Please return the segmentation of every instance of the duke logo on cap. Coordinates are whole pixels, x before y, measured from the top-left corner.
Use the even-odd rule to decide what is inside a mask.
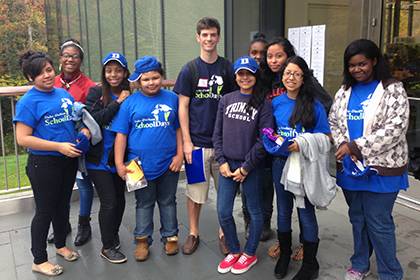
[[[128,69],[128,64],[126,58],[121,54],[117,52],[111,52],[102,60],[102,64],[105,65],[109,62],[111,61],[115,61],[119,63],[122,67]]]
[[[137,60],[134,65],[135,66],[135,70],[133,74],[132,73],[128,79],[130,82],[134,82],[138,80],[141,76],[144,73],[152,71],[156,71],[162,68],[161,63],[153,56],[144,56]]]
[[[234,73],[237,74],[237,72],[243,69],[247,70],[255,74],[259,68],[259,66],[257,62],[252,57],[248,56],[243,56],[241,57],[235,61],[233,68],[234,68]]]

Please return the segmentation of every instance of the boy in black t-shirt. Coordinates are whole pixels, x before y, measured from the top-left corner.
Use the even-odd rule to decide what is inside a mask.
[[[205,17],[198,21],[196,39],[200,46],[200,56],[186,64],[179,74],[173,90],[179,94],[179,120],[183,136],[184,154],[187,163],[192,163],[192,151],[199,148],[203,148],[204,164],[206,181],[201,183],[187,184],[186,190],[190,232],[183,247],[183,254],[192,254],[199,245],[199,218],[201,207],[207,200],[209,187],[210,177],[214,180],[215,186],[217,186],[218,166],[214,158],[214,152],[212,138],[218,105],[221,96],[235,89],[234,76],[231,63],[217,54],[217,45],[220,39],[220,24],[215,18]],[[219,237],[221,248],[224,254],[228,253],[224,245],[223,234],[220,229]]]

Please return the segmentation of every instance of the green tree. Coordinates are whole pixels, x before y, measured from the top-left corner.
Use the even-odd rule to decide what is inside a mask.
[[[44,14],[45,2],[42,0],[0,0],[0,65],[3,65],[3,73],[0,72],[0,75],[5,72],[13,76],[19,74],[19,55],[29,49],[43,51],[47,51],[46,44],[45,12]]]

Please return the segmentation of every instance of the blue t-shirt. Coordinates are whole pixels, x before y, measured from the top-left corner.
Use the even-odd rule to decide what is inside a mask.
[[[162,89],[154,96],[148,96],[138,91],[127,98],[122,104],[119,111],[113,121],[110,130],[119,133],[127,135],[128,160],[139,157],[147,180],[152,180],[157,178],[167,171],[171,162],[177,151],[176,135],[176,131],[179,127],[178,116],[178,97],[175,93]]]
[[[323,106],[319,101],[315,101],[314,105],[315,123],[314,127],[310,128],[305,128],[299,123],[294,127],[290,127],[289,120],[291,116],[295,106],[296,100],[289,98],[286,93],[276,97],[272,101],[273,114],[275,119],[276,129],[277,134],[278,134],[284,138],[292,139],[306,132],[311,133],[323,133],[327,134],[331,133],[330,130],[327,116],[325,110]],[[290,152],[285,152],[282,156],[288,156]]]
[[[408,175],[407,171],[403,174],[399,176],[387,176],[375,175],[360,177],[354,177],[347,175],[341,170],[337,170],[337,185],[347,190],[358,191],[368,191],[382,193],[398,192],[401,189],[408,189]],[[347,122],[350,139],[352,141],[363,136],[364,112],[379,82],[380,81],[375,80],[368,83],[358,83],[352,87],[351,93],[347,109]]]
[[[231,63],[220,57],[214,63],[210,64],[206,63],[200,58],[196,58],[194,62],[198,71],[198,80],[195,92],[193,92],[192,80],[194,76],[190,71],[188,64],[184,66],[178,76],[173,90],[178,94],[190,97],[189,114],[189,125],[191,140],[195,146],[213,148],[212,139],[219,101],[222,95],[234,91],[236,87],[235,84],[233,71]]]
[[[116,169],[115,166],[110,166],[108,163],[109,154],[114,145],[116,133],[115,132],[110,130],[111,124],[112,126],[112,120],[107,126],[103,127],[102,131],[103,143],[103,152],[102,157],[99,163],[97,164],[90,162],[86,161],[86,168],[89,169],[106,171],[114,173],[116,173]],[[117,97],[115,95],[111,94],[111,99],[116,101]]]
[[[350,139],[350,141],[358,138],[362,136],[363,132],[364,116],[364,111],[368,105],[374,91],[379,83],[379,81],[375,80],[368,83],[358,83],[352,87],[352,89],[348,105],[347,112],[347,121]]]
[[[43,92],[33,87],[17,102],[16,109],[16,114],[13,120],[13,123],[20,122],[32,128],[33,130],[33,136],[46,140],[58,142],[65,142],[76,143],[76,134],[74,121],[72,120],[73,106],[74,99],[65,89],[55,88],[50,92]],[[28,149],[30,154],[42,155],[64,156],[56,151],[44,151]]]

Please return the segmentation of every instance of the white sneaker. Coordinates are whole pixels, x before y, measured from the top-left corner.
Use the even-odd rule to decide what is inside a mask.
[[[352,268],[348,268],[345,275],[345,280],[362,280],[368,276],[370,275],[370,271],[364,272],[360,272]]]

